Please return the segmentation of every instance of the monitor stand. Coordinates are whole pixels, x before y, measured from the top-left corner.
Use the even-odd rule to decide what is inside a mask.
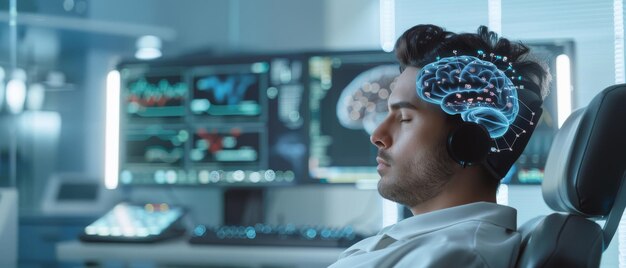
[[[264,198],[266,194],[264,188],[237,188],[235,189],[225,189],[223,195],[224,209],[223,213],[224,225],[231,225],[250,226],[259,223],[266,223],[265,214],[265,205]]]

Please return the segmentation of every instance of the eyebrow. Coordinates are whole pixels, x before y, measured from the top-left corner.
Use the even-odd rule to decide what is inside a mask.
[[[401,102],[397,102],[390,105],[390,110],[396,110],[404,108],[415,110],[418,110],[416,106],[409,102],[403,101]]]

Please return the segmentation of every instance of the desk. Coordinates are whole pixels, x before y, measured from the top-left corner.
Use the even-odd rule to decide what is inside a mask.
[[[89,217],[44,215],[40,213],[29,211],[24,212],[20,211],[19,220],[19,239],[18,250],[19,262],[21,266],[30,267],[44,267],[53,266],[56,261],[55,250],[57,244],[64,241],[70,241],[76,238],[84,229],[88,225],[98,218],[94,216]]]
[[[90,262],[121,261],[125,262],[146,261],[162,264],[173,265],[219,265],[260,267],[264,266],[309,267],[326,267],[334,262],[345,248],[281,247],[233,246],[190,245],[186,239],[177,239],[164,242],[149,244],[103,243],[85,243],[78,241],[67,241],[58,243],[56,247],[58,261],[79,261]]]

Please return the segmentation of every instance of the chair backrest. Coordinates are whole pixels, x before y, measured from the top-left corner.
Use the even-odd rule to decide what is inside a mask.
[[[576,111],[569,117],[555,136],[546,164],[544,181],[542,185],[543,197],[549,207],[558,212],[547,216],[539,217],[524,224],[520,229],[523,239],[517,267],[598,267],[602,253],[608,246],[617,228],[626,204],[626,186],[624,186],[626,166],[626,84],[608,87],[596,96],[587,107]],[[602,228],[592,220],[604,219],[606,224]]]

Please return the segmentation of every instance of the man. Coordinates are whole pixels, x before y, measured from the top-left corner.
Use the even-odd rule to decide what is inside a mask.
[[[454,34],[434,25],[418,25],[406,31],[397,41],[395,50],[402,71],[388,101],[389,113],[371,136],[371,142],[378,148],[377,169],[381,177],[378,186],[379,193],[385,198],[408,206],[414,215],[347,249],[331,267],[511,267],[515,265],[521,240],[516,224],[516,209],[496,204],[496,192],[500,181],[523,151],[541,114],[541,104],[551,77],[542,65],[529,59],[527,47],[499,37],[482,25],[476,34]]]

